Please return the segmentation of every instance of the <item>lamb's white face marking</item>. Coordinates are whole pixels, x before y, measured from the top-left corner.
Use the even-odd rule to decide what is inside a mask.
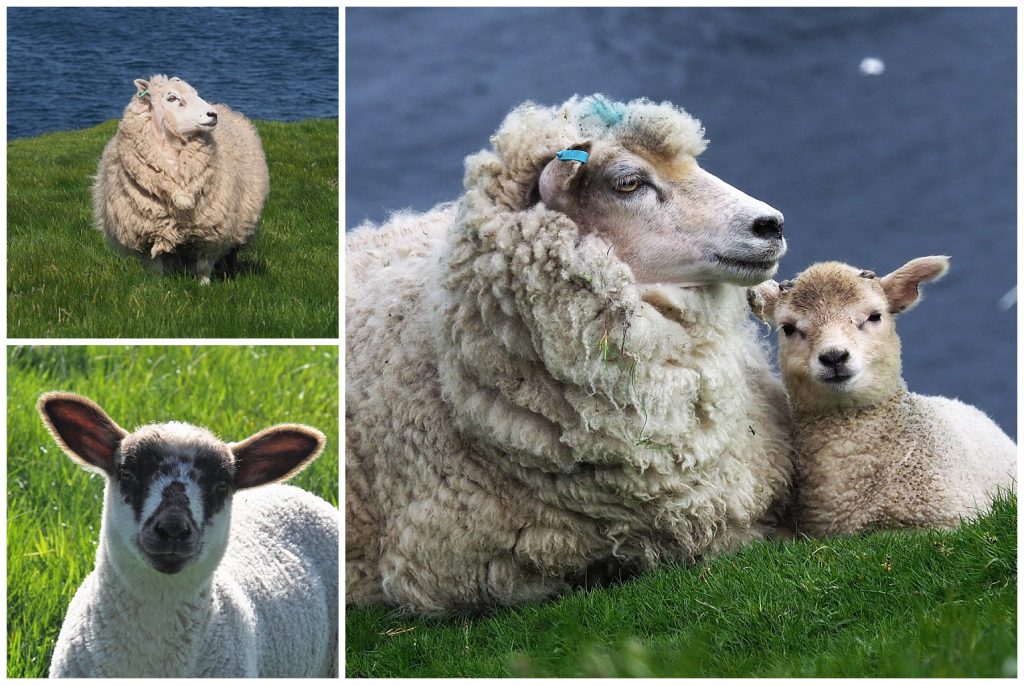
[[[671,160],[634,152],[610,141],[593,142],[588,164],[552,160],[541,175],[539,190],[544,205],[565,213],[586,232],[596,233],[612,243],[619,258],[631,266],[638,283],[701,283],[728,282],[744,285],[759,283],[774,274],[787,245],[782,235],[783,215],[770,206],[747,195],[700,168],[695,158],[685,153]],[[566,173],[574,174],[567,182]]]
[[[192,86],[174,76],[171,80],[154,79],[149,83],[148,94],[156,127],[168,134],[178,138],[185,139],[202,132],[212,130],[217,124],[217,110],[202,98]]]
[[[185,424],[170,423],[144,427],[126,438],[122,443],[114,477],[111,482],[113,493],[110,519],[124,548],[161,573],[176,573],[209,555],[220,556],[227,539],[227,524],[234,469],[232,457],[227,447],[207,432]]]

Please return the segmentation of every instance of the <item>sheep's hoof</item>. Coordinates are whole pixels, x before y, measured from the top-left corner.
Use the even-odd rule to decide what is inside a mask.
[[[209,276],[201,276],[199,280],[200,284],[204,285],[208,285],[212,282]]]

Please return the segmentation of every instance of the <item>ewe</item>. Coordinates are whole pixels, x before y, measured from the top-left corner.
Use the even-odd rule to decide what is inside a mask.
[[[791,469],[786,398],[747,314],[744,288],[773,273],[785,249],[781,214],[700,169],[695,158],[705,147],[700,123],[672,105],[638,100],[623,105],[596,95],[549,108],[527,103],[511,112],[492,139],[494,148],[466,159],[465,193],[456,205],[442,205],[422,215],[399,213],[383,226],[362,225],[347,237],[346,599],[353,604],[387,603],[417,613],[467,612],[547,598],[575,584],[726,550],[763,533],[766,513],[787,491]]]
[[[265,485],[294,475],[317,456],[323,447],[323,435],[302,425],[276,425],[238,443],[225,444],[205,429],[179,422],[145,425],[129,435],[89,399],[58,391],[41,396],[38,408],[55,439],[72,459],[106,477],[102,525],[94,569],[74,595],[59,635],[50,666],[50,677],[267,677],[336,676],[338,671],[337,577],[338,573],[337,510],[316,496],[288,485]]]
[[[911,308],[919,299],[919,284],[942,277],[948,268],[947,257],[916,258],[883,278],[839,262],[815,264],[789,283],[763,283],[750,291],[750,305],[759,319],[780,324],[779,364],[793,407],[796,478],[796,514],[800,530],[815,536],[884,528],[915,527],[953,527],[988,506],[997,487],[1013,488],[1016,470],[1016,445],[993,421],[976,408],[945,397],[926,397],[909,392],[901,376],[900,344],[892,317]]]
[[[93,189],[94,222],[115,249],[126,254],[135,254],[159,273],[179,262],[192,270],[203,284],[208,284],[216,264],[223,258],[226,267],[233,270],[237,251],[254,240],[270,185],[268,169],[257,131],[245,117],[223,105],[209,105],[182,79],[156,75],[149,80],[135,80],[137,91],[125,110],[117,132],[103,151]]]

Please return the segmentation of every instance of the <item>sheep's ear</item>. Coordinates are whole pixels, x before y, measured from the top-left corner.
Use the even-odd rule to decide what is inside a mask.
[[[111,475],[114,471],[114,455],[127,432],[116,424],[98,405],[85,397],[63,392],[49,392],[40,397],[37,407],[47,427],[65,453],[74,460],[87,468]]]
[[[941,278],[948,271],[950,258],[946,256],[928,256],[912,260],[881,279],[881,284],[889,304],[890,313],[896,314],[912,308],[921,298],[919,284]]]
[[[775,310],[781,291],[780,284],[773,280],[768,280],[747,290],[747,300],[751,310],[755,317],[764,322],[769,324],[774,322]]]
[[[300,471],[319,455],[324,446],[325,438],[321,432],[307,426],[295,424],[283,424],[266,429],[242,441],[228,445],[235,457],[236,467],[234,483],[236,489],[248,488],[288,479]]]
[[[563,160],[554,158],[547,164],[542,173],[539,182],[539,191],[542,201],[553,209],[562,210],[558,198],[571,190],[580,177],[585,163],[574,160]],[[570,150],[577,150],[585,152],[589,155],[593,144],[588,141],[566,148]]]
[[[143,79],[135,79],[134,84],[137,90],[136,97],[141,99],[145,96],[142,95],[147,92],[149,88],[149,82]]]

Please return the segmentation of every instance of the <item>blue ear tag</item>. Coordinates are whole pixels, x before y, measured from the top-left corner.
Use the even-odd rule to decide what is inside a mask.
[[[583,150],[567,149],[566,150],[562,150],[556,153],[556,159],[563,161],[577,161],[583,164],[586,164],[589,158],[589,153]]]

